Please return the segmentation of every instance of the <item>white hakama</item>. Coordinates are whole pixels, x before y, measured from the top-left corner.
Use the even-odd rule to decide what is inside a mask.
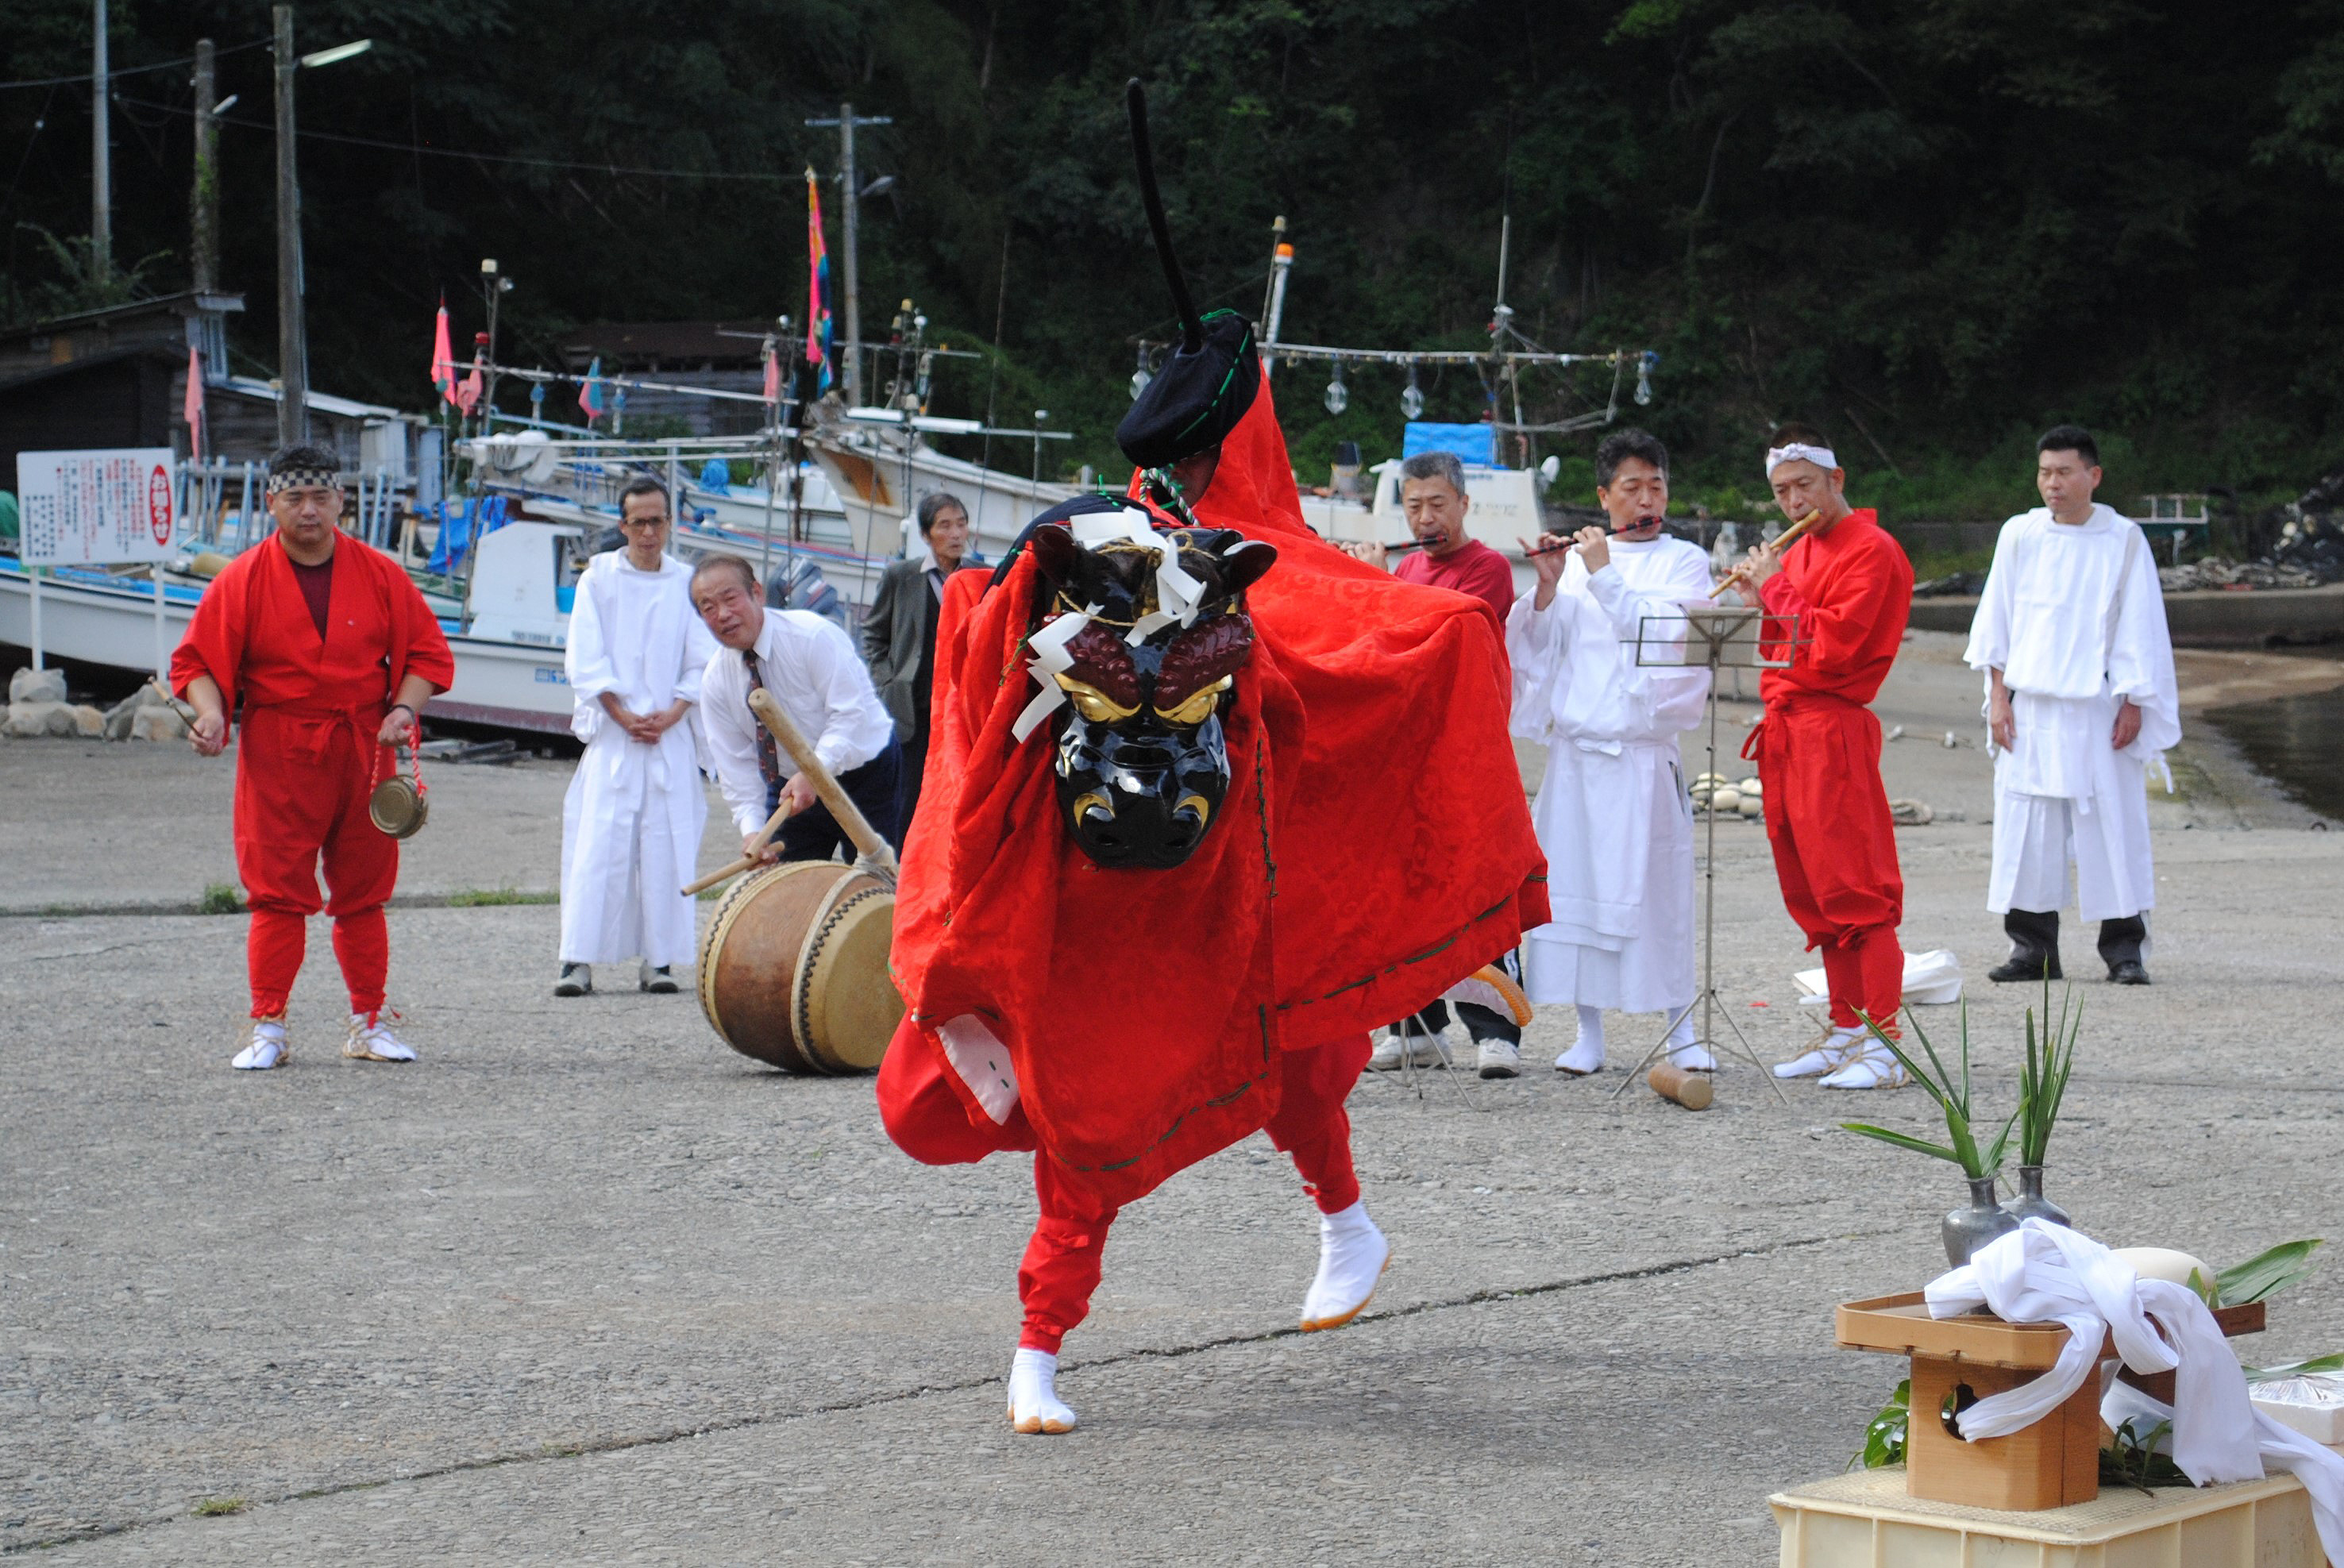
[[[1995,814],[1987,908],[2056,914],[2074,895],[2086,922],[2126,918],[2147,912],[2156,902],[2147,808],[2147,775],[2178,740],[2177,683],[2158,582],[2147,543],[2137,526],[2106,506],[2096,506],[2086,522],[2061,525],[2043,508],[2008,520],[1998,536],[1994,561],[1973,626],[1965,661],[1984,673],[2002,669],[2015,714],[2014,745],[1995,752]],[[2123,752],[2112,745],[2117,713],[2125,700],[2142,709],[2141,733]]]
[[[1676,736],[1699,723],[1710,681],[1706,668],[1637,663],[1637,640],[1642,629],[1648,658],[1673,657],[1683,642],[1682,604],[1704,598],[1712,581],[1705,554],[1689,543],[1665,536],[1648,541],[1611,541],[1611,566],[1591,576],[1574,553],[1549,608],[1536,611],[1533,592],[1520,597],[1508,618],[1507,642],[1513,673],[1513,733],[1549,746],[1548,766],[1532,812],[1535,830],[1547,858],[1552,922],[1526,934],[1524,986],[1531,1001],[1645,1013],[1675,1011],[1695,998],[1692,822],[1679,764]]]
[[[598,699],[610,692],[631,712],[648,716],[681,700],[698,703],[702,673],[717,647],[689,601],[690,567],[667,557],[657,572],[642,572],[616,551],[594,557],[577,587],[565,659],[574,699],[572,730],[587,745],[564,800],[561,955],[562,963],[608,964],[638,955],[653,968],[691,963],[696,944],[696,905],[680,890],[693,876],[707,814],[696,722],[692,716],[668,729],[654,746],[637,742],[610,716]]]

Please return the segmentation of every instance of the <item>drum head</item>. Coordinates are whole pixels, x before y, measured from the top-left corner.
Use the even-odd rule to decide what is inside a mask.
[[[423,826],[428,814],[428,803],[408,777],[395,775],[376,785],[369,797],[369,815],[376,828],[399,840],[411,835]]]
[[[894,899],[882,885],[864,877],[834,906],[814,948],[805,981],[804,1033],[813,1052],[833,1073],[875,1072],[906,1009],[888,971]]]

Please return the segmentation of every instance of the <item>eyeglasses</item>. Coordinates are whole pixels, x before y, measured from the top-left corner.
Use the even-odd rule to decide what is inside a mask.
[[[623,527],[648,526],[666,526],[669,520],[663,513],[647,516],[632,516],[621,518],[620,525]]]

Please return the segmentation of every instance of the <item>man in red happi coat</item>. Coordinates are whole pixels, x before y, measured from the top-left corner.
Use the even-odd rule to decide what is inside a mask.
[[[303,956],[306,918],[323,908],[334,917],[333,944],[349,995],[350,1017],[343,1054],[357,1060],[414,1061],[417,1053],[390,1031],[385,1002],[389,949],[384,907],[397,881],[398,842],[372,824],[369,794],[397,766],[391,746],[414,741],[418,711],[429,696],[452,685],[455,669],[446,639],[419,590],[393,561],[338,530],[343,498],[333,452],[295,445],[271,458],[267,500],[277,531],[244,552],[210,584],[171,663],[171,685],[197,709],[192,742],[199,755],[217,756],[227,744],[231,713],[243,703],[233,821],[237,865],[251,913],[248,956],[253,1028],[232,1065],[242,1069],[272,1069],[288,1060],[287,1001]],[[321,900],[317,878],[321,862],[329,896]]]
[[[1795,616],[1792,644],[1769,643],[1770,655],[1791,654],[1790,668],[1765,670],[1760,682],[1766,712],[1743,752],[1758,763],[1768,834],[1786,907],[1814,949],[1820,946],[1829,986],[1831,1034],[1823,1046],[1775,1068],[1778,1077],[1824,1076],[1823,1087],[1858,1089],[1898,1087],[1908,1080],[1892,1054],[1869,1037],[1864,1018],[1894,1037],[1902,989],[1902,883],[1893,823],[1879,769],[1881,727],[1869,707],[1900,648],[1909,616],[1913,575],[1909,561],[1870,509],[1850,509],[1844,493],[1845,474],[1822,434],[1796,424],[1781,427],[1771,439],[1765,463],[1777,503],[1790,520],[1818,512],[1820,523],[1784,551],[1756,549],[1738,570],[1777,632]]]

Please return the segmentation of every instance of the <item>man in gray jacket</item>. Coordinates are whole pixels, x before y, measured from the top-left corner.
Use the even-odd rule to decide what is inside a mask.
[[[945,577],[967,562],[970,528],[965,505],[950,493],[937,492],[923,497],[915,511],[925,551],[887,567],[862,626],[864,652],[882,702],[894,718],[902,747],[902,820],[906,832],[919,796],[929,738],[929,713],[939,609]]]

